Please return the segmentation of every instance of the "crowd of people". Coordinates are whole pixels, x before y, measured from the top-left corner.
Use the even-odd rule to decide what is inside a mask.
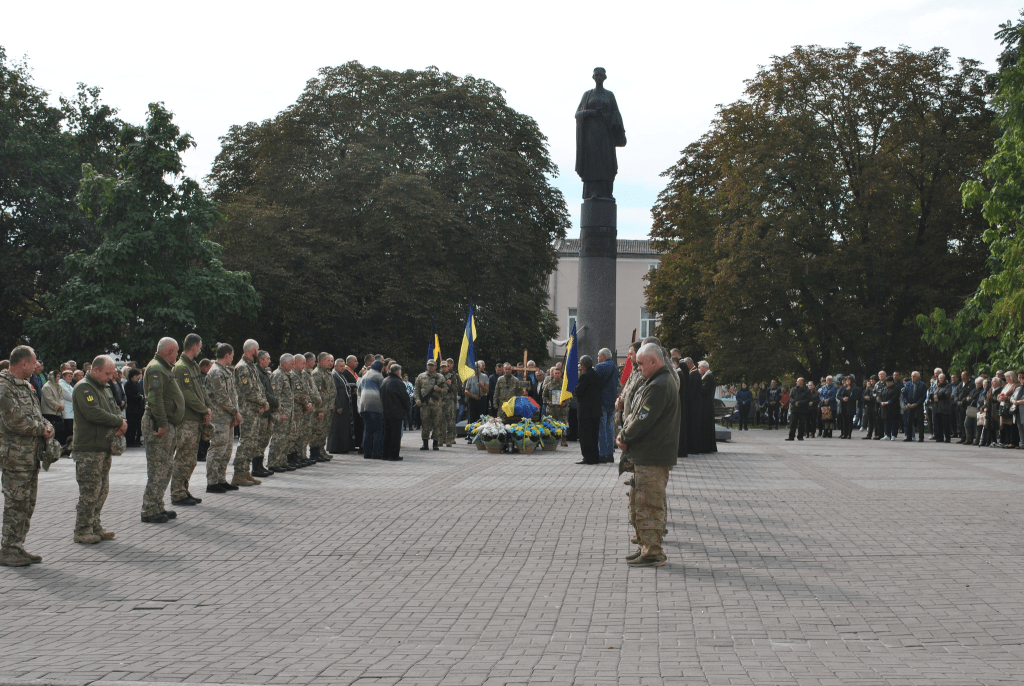
[[[79,493],[73,541],[90,545],[116,537],[100,523],[113,458],[133,446],[146,449],[147,481],[140,514],[142,523],[162,524],[178,516],[165,505],[168,489],[172,505],[189,508],[203,502],[188,489],[198,461],[206,462],[206,494],[219,495],[262,484],[264,478],[330,461],[333,455],[359,450],[366,459],[400,461],[402,429],[420,428],[423,451],[455,446],[457,419],[473,421],[488,413],[506,420],[506,402],[519,394],[532,397],[539,409],[535,416],[550,414],[570,425],[566,440],[579,440],[584,464],[613,463],[616,448],[623,451],[619,472],[631,471],[630,521],[636,528],[637,554],[628,559],[631,565],[663,565],[664,491],[668,471],[678,456],[716,451],[713,400],[716,384],[708,366],[663,349],[655,338],[633,344],[629,352],[630,373],[624,376],[607,349],[600,350],[596,365],[588,355],[579,359],[578,383],[572,394],[562,394],[562,362],[544,371],[531,362],[524,368],[501,362],[489,376],[483,360],[463,379],[452,360],[430,361],[412,383],[398,362],[376,354],[335,360],[330,353],[281,354],[272,372],[270,355],[253,340],[246,341],[237,359],[232,345],[220,342],[212,359],[202,358],[203,340],[191,333],[179,344],[173,337],[159,340],[153,359],[142,369],[132,362],[121,365],[105,354],[80,367],[70,360],[44,374],[45,367],[29,346],[18,346],[0,365],[0,431],[4,508],[0,566],[22,566],[42,561],[23,547],[37,497],[38,472],[68,453],[74,461]],[[663,434],[667,415],[672,417],[672,437],[639,445],[659,411],[643,399],[656,371],[659,385],[670,387],[674,400],[656,422]],[[656,475],[638,478],[636,468],[657,465]]]

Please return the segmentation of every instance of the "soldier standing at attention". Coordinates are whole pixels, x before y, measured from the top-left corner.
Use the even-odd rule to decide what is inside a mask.
[[[268,409],[261,414],[258,424],[259,432],[258,444],[255,448],[255,455],[253,459],[253,474],[259,478],[273,476],[275,472],[264,467],[264,458],[272,436],[273,425],[280,421],[280,403],[271,383],[271,377],[268,369],[270,362],[270,354],[264,350],[259,350],[257,354],[257,370],[268,404]]]
[[[458,387],[456,381],[458,376],[454,369],[454,361],[450,359],[442,361],[441,374],[444,380],[441,411],[441,443],[447,447],[453,447],[455,439],[455,427],[456,409],[458,402]]]
[[[263,413],[270,408],[257,369],[256,356],[259,352],[258,343],[250,338],[243,345],[243,356],[234,368],[235,386],[237,390],[241,419],[239,441],[235,456],[232,484],[243,486],[260,485],[261,481],[250,475],[251,464],[259,449],[260,431],[260,422]]]
[[[231,458],[233,438],[233,427],[240,424],[241,418],[238,408],[238,398],[231,366],[233,361],[233,348],[230,344],[220,343],[216,350],[216,361],[208,374],[205,382],[216,432],[212,440],[207,459],[207,493],[217,493],[238,490],[239,485],[252,485],[246,480],[238,480],[239,484],[227,483],[226,472],[227,466]]]
[[[309,446],[309,454],[306,460],[311,465],[321,461],[316,459],[314,447],[316,443],[316,436],[319,430],[319,425],[325,413],[322,403],[322,399],[312,374],[317,364],[317,357],[311,352],[304,353],[305,361],[305,368],[303,374],[303,378],[309,394],[310,402],[313,407],[312,411],[308,414],[303,446]]]
[[[504,410],[501,409],[503,404],[510,399],[519,395],[522,384],[517,377],[513,376],[511,364],[507,362],[503,366],[503,375],[496,381],[495,385],[493,405],[496,411],[497,417],[506,417]]]
[[[270,469],[276,472],[287,471],[294,471],[295,467],[289,464],[288,458],[293,449],[292,435],[293,431],[292,424],[295,412],[293,387],[290,373],[292,368],[293,358],[291,354],[285,353],[280,356],[278,367],[269,378],[275,395],[280,403],[277,416],[279,420],[274,423],[272,433],[268,462]]]
[[[4,503],[0,565],[16,567],[42,562],[42,557],[25,551],[24,546],[36,501],[41,448],[42,442],[54,436],[54,427],[42,416],[35,390],[28,380],[36,366],[36,355],[29,346],[18,346],[10,353],[8,369],[0,371],[0,443],[4,447],[0,454],[0,465]]]
[[[158,342],[156,355],[146,368],[143,381],[146,394],[146,407],[142,424],[147,463],[147,484],[144,495],[141,517],[143,523],[164,523],[176,517],[176,512],[165,510],[163,499],[171,477],[177,428],[183,420],[185,407],[183,394],[173,374],[173,364],[178,354],[178,343],[172,338],[164,337]]]
[[[427,363],[427,370],[417,377],[414,387],[414,400],[421,413],[421,436],[423,444],[420,450],[429,450],[428,443],[432,435],[433,439],[432,450],[439,450],[439,441],[441,436],[440,417],[444,379],[442,375],[436,371],[436,362],[431,358]]]
[[[185,403],[184,419],[176,431],[174,462],[171,483],[171,499],[173,505],[188,506],[196,505],[202,502],[200,498],[193,497],[189,491],[189,483],[196,466],[203,425],[210,423],[211,415],[207,394],[201,378],[202,374],[196,360],[202,348],[202,341],[198,334],[192,333],[186,336],[183,342],[184,349],[173,369],[173,374],[182,391]]]
[[[336,390],[333,378],[334,357],[326,352],[321,352],[317,357],[318,365],[312,376],[321,399],[320,411],[322,418],[318,421],[314,435],[314,459],[321,461],[329,461],[331,457],[326,445],[335,404]]]
[[[297,468],[306,467],[311,464],[306,458],[306,447],[308,440],[306,433],[309,422],[309,415],[313,410],[308,387],[303,376],[306,361],[304,354],[294,354],[293,359],[293,364],[290,374],[295,401],[292,426],[292,450],[288,459],[289,464]]]
[[[92,544],[115,538],[114,532],[104,530],[100,521],[100,513],[109,492],[109,473],[111,466],[111,438],[115,435],[122,436],[127,430],[127,423],[122,416],[107,384],[115,376],[116,366],[110,357],[101,354],[94,359],[90,370],[73,391],[73,404],[75,412],[72,457],[75,462],[76,476],[80,492],[74,536],[75,543]]]

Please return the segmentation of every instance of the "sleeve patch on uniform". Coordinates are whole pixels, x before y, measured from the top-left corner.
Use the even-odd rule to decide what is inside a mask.
[[[94,401],[94,396],[93,396],[90,394],[86,394],[85,398],[87,402],[91,402],[90,403]]]

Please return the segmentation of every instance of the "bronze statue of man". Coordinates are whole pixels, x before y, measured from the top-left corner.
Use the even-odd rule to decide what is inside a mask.
[[[625,147],[626,139],[622,119],[613,93],[605,88],[606,70],[597,66],[592,74],[597,87],[587,91],[583,96],[575,115],[577,144],[575,169],[584,183],[583,198],[613,198],[612,189],[617,170],[616,147]]]

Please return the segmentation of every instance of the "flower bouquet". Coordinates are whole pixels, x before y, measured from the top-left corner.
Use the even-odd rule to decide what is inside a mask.
[[[488,417],[482,417],[480,421],[480,425],[475,431],[474,442],[483,445],[485,450],[490,453],[500,453],[509,439],[509,428],[504,425],[500,419]]]
[[[561,440],[567,431],[567,424],[554,419],[550,416],[545,416],[542,420],[541,425],[542,429],[541,434],[543,451],[555,451]]]
[[[517,448],[522,452],[526,454],[533,453],[537,446],[541,442],[543,426],[525,418],[524,420],[510,427],[512,439]]]
[[[486,446],[480,439],[480,430],[490,417],[485,415],[481,417],[478,421],[467,424],[465,429],[467,434],[470,438],[472,443],[476,445],[478,450],[486,450]]]

